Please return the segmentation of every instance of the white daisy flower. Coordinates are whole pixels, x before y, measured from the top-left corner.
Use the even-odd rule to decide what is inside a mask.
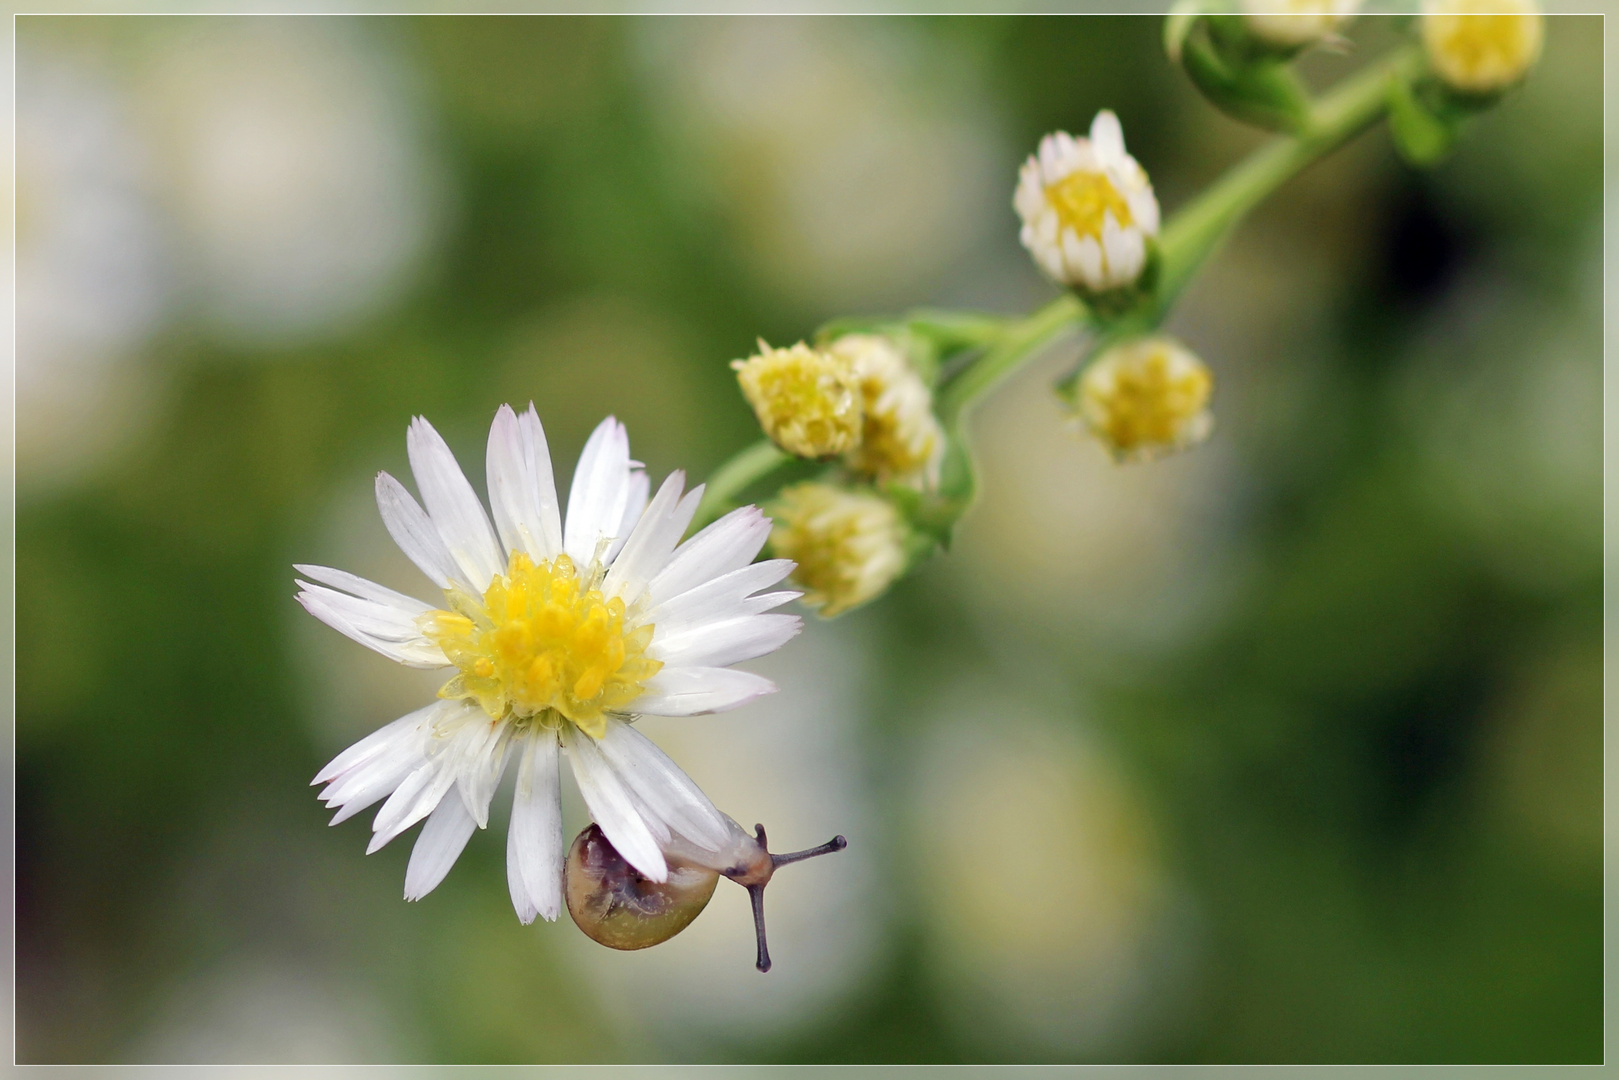
[[[1160,211],[1146,172],[1126,151],[1121,126],[1115,114],[1105,109],[1096,115],[1087,140],[1060,131],[1042,138],[1037,154],[1030,157],[1021,169],[1013,204],[1024,223],[1019,238],[1048,276],[1062,284],[1099,293],[1134,284],[1146,266],[1148,239],[1157,237]]]
[[[346,636],[408,667],[457,669],[435,702],[388,725],[342,752],[314,778],[337,823],[382,800],[368,854],[425,818],[406,873],[405,899],[420,899],[440,883],[474,831],[487,825],[489,804],[510,758],[517,759],[517,780],[507,847],[510,894],[520,920],[555,919],[561,909],[563,857],[558,771],[558,751],[565,748],[589,811],[617,850],[645,877],[663,883],[670,873],[664,853],[721,871],[755,848],[754,840],[710,802],[690,779],[631,723],[641,714],[683,716],[729,710],[777,689],[769,680],[727,666],[772,652],[802,629],[798,616],[764,613],[800,595],[792,591],[764,592],[794,569],[789,559],[754,562],[772,523],[754,506],[737,510],[680,543],[701,498],[702,486],[683,494],[684,473],[674,472],[648,502],[648,477],[631,457],[626,429],[609,417],[590,436],[576,469],[565,516],[560,512],[544,430],[532,405],[520,416],[506,405],[497,412],[488,441],[487,474],[493,523],[443,440],[423,417],[413,421],[407,435],[409,458],[425,509],[387,472],[377,475],[377,502],[389,534],[442,593],[442,604],[415,599],[336,569],[302,565],[298,599],[309,612]]]

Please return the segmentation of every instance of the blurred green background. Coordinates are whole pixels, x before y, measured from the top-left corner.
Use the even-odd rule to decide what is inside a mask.
[[[333,564],[427,595],[375,519],[371,475],[405,473],[404,426],[429,415],[481,487],[483,438],[498,403],[537,401],[564,477],[592,425],[614,412],[655,477],[681,466],[699,478],[756,433],[725,364],[760,337],[787,344],[832,316],[931,304],[1023,312],[1053,295],[1015,241],[1014,174],[1041,135],[1113,107],[1169,213],[1263,139],[1206,106],[1159,53],[1157,18],[20,18],[17,23],[17,1053],[19,1061],[1598,1061],[1602,1055],[1601,384],[1602,40],[1598,18],[1551,17],[1542,67],[1431,173],[1403,168],[1380,130],[1312,169],[1257,212],[1197,281],[1171,326],[1215,368],[1217,434],[1194,454],[1121,468],[1067,427],[1047,386],[1077,355],[1067,343],[993,398],[974,421],[985,494],[951,551],[866,610],[807,632],[764,663],[783,693],[727,716],[647,725],[725,810],[791,849],[845,832],[850,851],[785,872],[771,892],[776,970],[755,974],[743,891],[725,885],[691,931],[647,953],[610,954],[563,922],[520,927],[505,893],[503,803],[442,886],[418,905],[400,900],[408,841],[364,857],[368,815],[330,830],[307,779],[348,741],[427,700],[434,686],[320,627],[293,603],[292,562]],[[1347,51],[1305,64],[1324,85],[1388,46],[1398,29],[1368,16]]]

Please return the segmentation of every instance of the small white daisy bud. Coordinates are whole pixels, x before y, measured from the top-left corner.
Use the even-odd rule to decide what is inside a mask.
[[[1539,58],[1543,42],[1543,17],[1533,0],[1427,0],[1423,6],[1421,33],[1430,69],[1450,88],[1464,94],[1485,95],[1504,90],[1522,79]]]
[[[1058,283],[1100,294],[1134,284],[1147,266],[1149,240],[1158,236],[1159,208],[1146,172],[1126,151],[1121,127],[1115,113],[1105,110],[1096,115],[1087,138],[1075,138],[1062,131],[1046,136],[1021,169],[1013,205],[1024,222],[1019,238],[1045,272]]]
[[[1084,371],[1079,383],[1079,415],[1084,424],[1119,460],[1145,459],[1193,445],[1205,439],[1213,427],[1208,405],[1213,386],[1211,373],[1200,359],[1171,337],[1155,336],[1131,341],[1109,348]]]
[[[853,491],[818,482],[805,482],[785,488],[767,511],[775,521],[769,542],[774,555],[797,562],[790,578],[807,590],[802,601],[829,619],[880,596],[905,569],[907,528],[895,506],[875,494]]]
[[[1335,32],[1355,14],[1361,0],[1240,0],[1247,32],[1265,44],[1283,49],[1292,49],[1315,43]]]
[[[863,401],[863,431],[859,444],[845,455],[846,466],[882,481],[894,480],[927,485],[935,484],[945,444],[944,433],[932,410],[932,393],[903,351],[889,338],[877,335],[849,334],[835,340],[826,350],[847,360],[853,368]]]
[[[846,357],[815,349],[801,342],[789,348],[772,348],[761,339],[759,353],[748,359],[731,362],[742,390],[766,434],[784,450],[803,458],[824,458],[848,452],[858,444],[862,429],[862,399],[853,367]]]

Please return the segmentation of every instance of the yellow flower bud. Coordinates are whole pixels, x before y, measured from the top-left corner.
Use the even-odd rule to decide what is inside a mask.
[[[1361,0],[1240,0],[1246,26],[1250,34],[1269,45],[1285,48],[1293,48],[1311,44],[1326,37],[1352,18]]]
[[[854,371],[863,400],[863,432],[859,444],[845,455],[845,465],[883,481],[894,480],[931,485],[936,482],[945,442],[943,431],[932,410],[932,393],[900,348],[887,337],[851,333],[832,342],[828,351],[847,360]]]
[[[1533,0],[1429,0],[1423,5],[1422,38],[1430,68],[1448,87],[1466,94],[1490,94],[1504,89],[1521,80],[1538,59],[1543,45],[1544,19]]]
[[[759,353],[749,359],[731,362],[745,397],[752,406],[765,433],[784,450],[804,458],[824,458],[848,452],[858,444],[862,429],[862,399],[853,368],[846,358],[812,348],[802,342],[791,347],[773,349],[761,340]]]
[[[805,603],[829,619],[879,596],[906,569],[906,527],[897,510],[887,500],[867,492],[853,491],[818,482],[805,482],[785,488],[768,510],[775,522],[770,541],[773,555],[797,562],[791,579],[806,589]]]
[[[1212,417],[1207,407],[1212,391],[1212,376],[1205,364],[1177,341],[1164,335],[1130,341],[1107,350],[1087,367],[1079,382],[1079,415],[1086,427],[1119,459],[1145,459],[1192,445],[1206,438],[1212,428]]]

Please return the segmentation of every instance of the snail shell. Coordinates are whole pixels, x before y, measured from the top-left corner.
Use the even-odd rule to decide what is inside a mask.
[[[700,914],[712,896],[720,875],[714,870],[668,859],[668,881],[659,884],[643,876],[620,855],[594,822],[579,834],[571,847],[564,867],[564,892],[570,916],[585,934],[602,945],[621,950],[636,950],[659,944],[678,934]]]

